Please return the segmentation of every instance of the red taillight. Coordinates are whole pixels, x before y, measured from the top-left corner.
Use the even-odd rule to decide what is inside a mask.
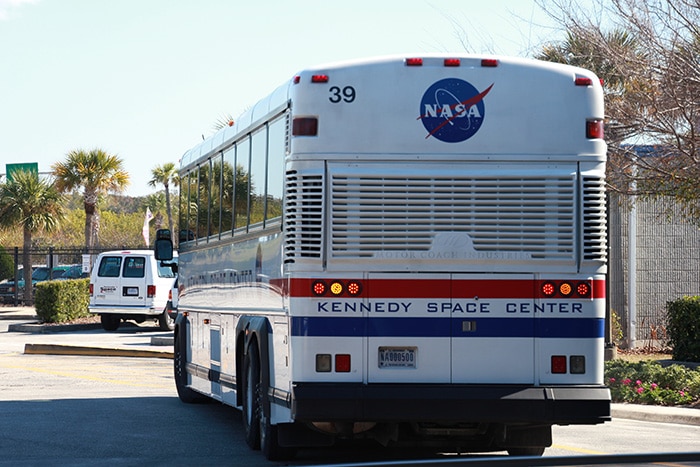
[[[89,285],[89,295],[92,296],[93,296],[94,290],[94,285],[95,284],[91,283]]]
[[[591,285],[585,282],[581,282],[577,284],[576,289],[577,295],[578,295],[582,297],[589,297],[591,294]]]
[[[550,282],[544,282],[546,283],[542,284],[541,290],[543,295],[547,297],[553,296],[554,295],[556,291],[556,287],[554,283]]]
[[[292,136],[316,136],[318,133],[318,117],[296,117],[293,119],[292,132]]]
[[[347,290],[348,294],[353,296],[356,295],[360,294],[361,290],[361,286],[360,282],[352,281],[347,284]]]
[[[446,58],[444,61],[444,66],[447,67],[459,67],[461,63],[460,59],[456,58]]]
[[[301,80],[301,76],[300,75],[296,75],[295,77],[294,75],[293,82],[295,84],[299,84]]]
[[[580,76],[576,76],[575,79],[575,85],[578,86],[589,86],[593,84],[593,80],[589,77]]]
[[[597,119],[591,120],[586,120],[586,138],[591,139],[604,139],[604,124],[603,120]]]
[[[498,60],[496,59],[482,59],[481,62],[481,66],[484,67],[497,67],[498,65]]]
[[[551,357],[551,374],[563,374],[567,372],[567,360],[566,356],[556,355]]]
[[[317,75],[312,75],[311,80],[312,83],[327,83],[329,80],[329,76],[324,74],[315,74]]]
[[[151,298],[155,297],[156,293],[156,286],[154,285],[148,285],[147,288],[147,297],[150,298]]]
[[[424,59],[415,57],[413,58],[407,58],[405,61],[406,66],[422,66],[423,64],[423,60]]]
[[[312,285],[312,290],[313,294],[317,296],[321,296],[325,294],[327,290],[327,285],[322,281],[315,281]]]
[[[349,354],[335,354],[335,372],[350,372],[351,368],[351,358]]]

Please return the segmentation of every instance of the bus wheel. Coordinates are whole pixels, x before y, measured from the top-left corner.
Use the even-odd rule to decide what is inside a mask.
[[[261,398],[260,389],[260,365],[258,353],[256,345],[253,343],[248,349],[245,355],[243,365],[243,378],[242,385],[243,391],[242,414],[242,419],[247,443],[249,447],[256,450],[260,449],[260,402]]]
[[[506,450],[510,456],[526,456],[541,457],[544,453],[546,447],[540,446],[529,446],[525,447],[510,448]]]
[[[261,449],[267,460],[274,461],[288,460],[293,458],[296,454],[296,448],[292,447],[284,447],[279,444],[278,437],[278,427],[271,424],[269,417],[264,415],[264,411],[260,410],[260,443]]]
[[[175,333],[174,342],[174,378],[178,395],[181,401],[185,403],[199,403],[208,401],[207,397],[187,387],[186,358],[185,339],[180,335],[182,331]]]
[[[120,324],[121,319],[118,315],[108,314],[101,314],[100,317],[102,327],[106,331],[112,332],[117,330]]]
[[[171,318],[167,310],[162,313],[162,314],[158,316],[158,322],[160,330],[170,331],[174,330],[174,319]]]

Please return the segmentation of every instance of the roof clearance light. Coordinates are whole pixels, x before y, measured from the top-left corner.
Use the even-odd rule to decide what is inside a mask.
[[[589,77],[579,76],[577,75],[575,78],[575,85],[578,86],[590,86],[593,84],[593,80]]]
[[[603,120],[599,119],[595,119],[591,120],[586,120],[586,138],[591,139],[604,139],[604,124]]]
[[[300,75],[296,75],[295,77],[294,75],[293,82],[295,84],[299,84],[301,80],[301,79]]]
[[[484,67],[497,67],[498,65],[498,60],[496,59],[482,59],[481,62],[481,66]]]
[[[318,117],[296,117],[293,119],[292,130],[292,136],[317,136],[318,132]]]
[[[321,296],[325,294],[327,290],[327,285],[322,281],[315,281],[312,285],[312,290],[315,296]]]
[[[334,295],[341,295],[344,289],[343,284],[337,281],[334,281],[330,286],[330,292]]]
[[[360,282],[352,281],[347,284],[347,291],[349,295],[354,296],[360,294],[361,290],[362,290]]]
[[[329,76],[324,74],[319,74],[315,75],[312,75],[311,80],[312,83],[327,83],[329,80]]]
[[[544,295],[548,297],[553,296],[556,291],[556,288],[554,283],[550,282],[544,282],[546,283],[542,284],[541,290],[543,294]]]
[[[456,58],[446,58],[444,61],[444,66],[447,67],[459,67],[461,63],[460,59]]]
[[[407,58],[405,61],[406,66],[422,66],[423,64],[423,59],[421,58]]]

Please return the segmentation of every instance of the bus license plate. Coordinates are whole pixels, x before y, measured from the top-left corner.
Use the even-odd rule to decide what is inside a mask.
[[[417,352],[417,347],[379,347],[378,358],[378,364],[379,368],[416,368]]]

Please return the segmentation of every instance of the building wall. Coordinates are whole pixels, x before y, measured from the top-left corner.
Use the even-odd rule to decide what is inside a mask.
[[[654,200],[636,200],[636,208],[636,295],[636,333],[637,347],[644,345],[663,345],[666,335],[666,303],[688,295],[700,295],[700,228],[682,219],[678,206],[669,198]],[[629,239],[630,211],[629,198],[609,193],[609,307],[618,315],[626,340],[628,336],[630,303],[628,295],[630,279],[635,277],[629,274]]]

